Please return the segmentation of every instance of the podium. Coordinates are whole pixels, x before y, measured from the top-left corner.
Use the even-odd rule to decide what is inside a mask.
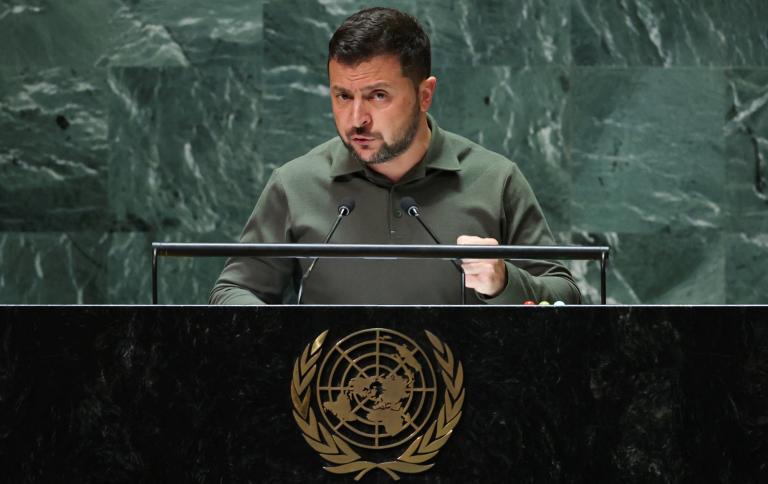
[[[393,482],[392,472],[404,482],[763,482],[768,445],[768,306],[596,306],[538,307],[436,306],[429,307],[303,306],[227,307],[189,306],[0,306],[0,463],[7,482],[353,482],[366,465],[396,462],[421,437],[408,463],[431,465],[427,470],[370,467],[359,482]],[[355,419],[373,421],[382,446],[402,442],[383,449],[359,447],[345,430]],[[311,442],[313,435],[339,455],[359,471],[333,473],[324,468],[344,466],[329,460]],[[305,399],[318,424],[332,434],[330,441],[312,424],[302,427],[296,418]],[[388,347],[379,367],[364,358],[372,341]],[[332,367],[343,383],[333,390]],[[362,409],[341,411],[345,402]],[[432,407],[426,395],[434,386]],[[359,457],[350,459],[345,444]],[[351,377],[372,376],[367,383]],[[435,380],[429,381],[429,363]]]

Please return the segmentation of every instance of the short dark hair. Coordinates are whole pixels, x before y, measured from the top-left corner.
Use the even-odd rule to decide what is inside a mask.
[[[399,59],[403,75],[411,79],[416,87],[431,74],[431,49],[429,39],[417,20],[409,14],[390,8],[374,7],[357,12],[346,19],[336,31],[329,42],[328,64],[332,60],[349,65],[354,65],[379,55],[396,55]]]

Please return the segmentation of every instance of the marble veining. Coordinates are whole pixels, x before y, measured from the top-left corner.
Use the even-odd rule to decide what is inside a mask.
[[[665,226],[679,225],[701,228],[718,228],[722,226],[723,182],[726,169],[723,162],[722,114],[718,107],[723,105],[722,76],[715,73],[693,73],[683,69],[647,70],[578,69],[574,75],[571,118],[574,191],[572,195],[573,228],[590,231],[608,230],[619,219],[625,232],[651,232]],[[593,106],[607,99],[588,118],[582,118],[586,105]],[[652,107],[646,102],[650,98],[662,101]],[[699,105],[700,109],[690,112],[683,106]],[[606,196],[612,203],[605,203]]]
[[[8,232],[0,234],[0,304],[11,304],[22,300],[30,304],[90,304],[99,303],[105,300],[105,280],[106,272],[105,247],[108,237],[99,233],[83,233]]]
[[[104,104],[105,86],[92,69],[50,68],[35,73],[17,74],[5,73],[0,80],[0,165],[0,225],[4,231],[24,230],[35,231],[65,230],[73,226],[90,227],[94,230],[105,229],[108,225],[106,220],[107,133]]]
[[[726,138],[728,181],[727,192],[732,202],[729,222],[734,229],[744,231],[749,234],[764,233],[768,228],[768,70],[751,71],[740,69],[735,69],[727,72],[729,109],[725,133]]]
[[[768,5],[763,2],[725,2],[681,0],[627,0],[616,2],[597,2],[586,0],[572,0],[572,17],[574,36],[572,43],[574,60],[580,65],[616,65],[620,66],[649,65],[669,67],[674,66],[743,66],[765,65],[768,56],[768,34],[757,19],[766,17]]]

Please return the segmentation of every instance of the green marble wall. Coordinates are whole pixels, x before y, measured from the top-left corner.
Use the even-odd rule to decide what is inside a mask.
[[[0,303],[149,303],[151,241],[234,241],[272,169],[334,135],[324,67],[327,42],[335,27],[350,13],[371,3],[352,0],[69,0],[0,0]],[[768,2],[704,0],[426,0],[385,2],[417,14],[432,37],[435,72],[440,81],[433,113],[442,126],[478,141],[518,162],[531,182],[561,242],[612,246],[609,298],[618,303],[768,303],[768,59]],[[160,297],[166,303],[203,303],[223,260],[162,259]],[[597,300],[598,276],[595,265],[576,262],[571,266],[589,300]]]

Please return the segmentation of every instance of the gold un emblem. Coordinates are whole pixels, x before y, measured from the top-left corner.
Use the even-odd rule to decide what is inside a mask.
[[[447,441],[460,418],[465,395],[462,364],[454,359],[450,348],[429,331],[425,331],[445,390],[440,394],[438,382],[429,354],[423,351],[416,342],[404,334],[387,329],[376,328],[360,331],[346,336],[333,345],[322,359],[323,346],[328,330],[322,333],[306,347],[294,364],[291,392],[293,414],[307,442],[328,464],[324,470],[338,474],[355,474],[355,480],[359,480],[371,470],[379,468],[395,480],[399,480],[399,473],[420,473],[435,465],[431,461]],[[436,418],[432,418],[436,405],[442,402]]]

